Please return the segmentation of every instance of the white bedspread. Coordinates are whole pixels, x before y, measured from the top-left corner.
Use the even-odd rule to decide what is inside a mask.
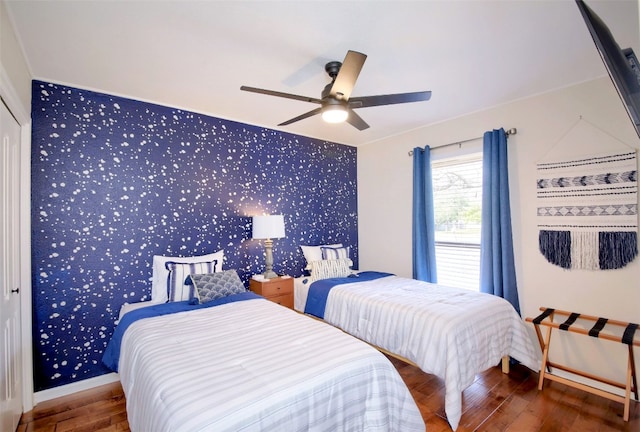
[[[438,376],[445,381],[445,409],[449,423],[454,431],[458,426],[462,412],[462,391],[473,383],[476,374],[498,364],[503,356],[509,355],[533,370],[539,370],[539,351],[535,347],[523,321],[508,302],[499,297],[451,287],[444,287],[412,279],[390,276],[367,282],[358,282],[335,286],[328,295],[324,317],[325,321],[361,339],[414,362],[425,372]],[[297,293],[304,290],[304,284],[296,283]]]
[[[332,327],[265,300],[254,299],[203,309],[144,319],[131,324],[123,338],[120,359],[120,377],[126,397],[129,425],[133,432],[267,431],[425,431],[425,426],[419,411],[405,384],[391,363],[373,348]]]

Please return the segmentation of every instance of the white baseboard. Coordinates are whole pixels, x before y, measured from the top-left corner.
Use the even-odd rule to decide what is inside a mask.
[[[110,373],[96,377],[49,389],[37,392],[34,393],[34,400],[36,405],[41,402],[72,394],[81,391],[107,384],[119,381],[119,375],[116,373]]]

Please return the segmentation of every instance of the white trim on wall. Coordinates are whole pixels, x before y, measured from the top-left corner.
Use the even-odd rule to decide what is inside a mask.
[[[119,376],[116,372],[107,374],[68,384],[37,392],[34,395],[34,399],[36,404],[53,399],[73,394],[74,393],[90,389],[103,385],[119,381]]]
[[[31,274],[31,225],[30,221],[31,211],[31,122],[22,126],[20,165],[20,221],[20,258],[21,318],[22,339],[23,395],[23,411],[27,412],[33,409],[33,394],[34,390],[33,371],[32,326],[32,297]]]

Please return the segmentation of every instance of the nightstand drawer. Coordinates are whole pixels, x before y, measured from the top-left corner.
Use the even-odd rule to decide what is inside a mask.
[[[284,280],[279,280],[271,282],[262,283],[262,295],[266,297],[276,296],[280,295],[291,294],[293,293],[293,285],[290,283],[293,279],[286,279]]]
[[[251,291],[264,297],[269,300],[290,308],[293,308],[293,278],[282,278],[278,277],[272,279],[259,281],[251,278],[249,286]]]
[[[277,296],[267,297],[266,298],[271,301],[286,307],[293,309],[294,305],[293,298],[293,294],[287,294],[285,295],[281,295]]]

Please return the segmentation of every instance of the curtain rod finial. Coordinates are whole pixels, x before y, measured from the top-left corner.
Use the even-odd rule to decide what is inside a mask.
[[[513,135],[517,134],[517,130],[516,128],[512,128],[506,131],[507,136],[508,135]]]

